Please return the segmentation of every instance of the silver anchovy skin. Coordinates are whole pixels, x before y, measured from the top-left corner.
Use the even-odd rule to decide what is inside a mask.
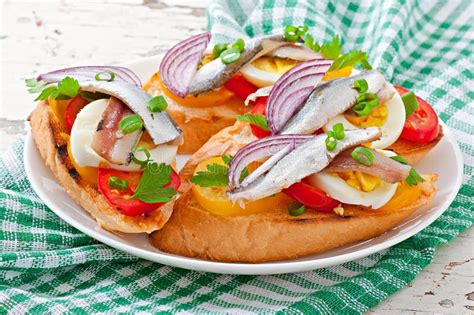
[[[368,88],[367,93],[375,93],[379,98],[380,104],[390,99],[393,95],[382,74],[376,70],[364,71],[354,76],[346,78],[335,79],[316,87],[310,95],[303,106],[286,124],[278,134],[310,134],[323,126],[333,117],[344,112],[355,105],[355,101],[359,94],[353,87],[356,80],[365,79],[368,84]]]
[[[130,83],[117,81],[110,82],[104,81],[80,81],[81,90],[92,92],[98,92],[113,96],[119,99],[126,104],[129,108],[143,119],[144,126],[150,135],[155,144],[159,144],[166,143],[181,137],[182,133],[180,129],[175,124],[166,111],[156,113],[152,113],[148,110],[147,105],[152,96],[134,85]]]
[[[341,152],[348,148],[380,138],[381,132],[378,127],[368,127],[370,128],[346,131],[344,140],[337,141],[337,145],[335,151],[328,151],[325,144],[326,135],[320,135],[310,139],[298,145],[295,149],[275,163],[266,174],[259,176],[246,186],[236,189],[228,194],[229,199],[233,202],[238,202],[242,200],[254,201],[275,194],[308,176],[322,170]]]
[[[206,64],[199,69],[192,80],[187,93],[195,96],[223,86],[226,82],[246,64],[263,54],[268,53],[266,46],[267,42],[274,42],[270,51],[286,44],[284,37],[281,35],[270,35],[251,39],[245,42],[245,48],[240,57],[237,61],[227,65],[222,63],[221,59],[218,58]]]

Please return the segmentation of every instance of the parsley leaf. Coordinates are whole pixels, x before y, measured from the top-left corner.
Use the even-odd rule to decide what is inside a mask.
[[[194,184],[198,185],[202,187],[206,187],[227,186],[228,184],[228,167],[218,164],[215,163],[207,165],[207,172],[203,171],[199,171],[196,175],[192,177],[190,181]]]
[[[41,92],[35,101],[41,100],[45,100],[51,98],[61,100],[65,100],[70,99],[76,96],[79,92],[80,86],[77,80],[70,77],[65,77],[64,79],[58,82],[57,86],[48,86],[42,81],[34,83],[35,79],[29,79],[24,81],[30,93],[36,93]]]
[[[309,34],[307,34],[304,41],[305,46],[311,49],[316,52],[318,52],[322,49],[321,48],[318,42],[314,40],[314,38]]]
[[[240,121],[247,122],[257,126],[264,130],[268,131],[269,130],[265,116],[261,114],[255,114],[247,113],[244,115],[237,115],[236,119]]]
[[[342,48],[342,44],[340,43],[339,36],[335,36],[332,40],[331,42],[325,42],[321,47],[321,54],[322,54],[324,58],[331,59],[335,59],[339,57]]]
[[[232,155],[224,155],[223,154],[222,159],[227,166],[229,166],[233,157]]]
[[[408,176],[405,180],[406,183],[410,186],[415,186],[420,182],[424,182],[425,180],[420,175],[414,168],[411,168],[411,169]]]
[[[159,164],[155,162],[150,162],[145,169],[141,179],[132,198],[141,200],[146,203],[150,203],[169,202],[176,193],[175,189],[171,187],[163,187],[171,182],[171,178],[172,170],[170,166],[163,163]]]
[[[369,63],[368,65],[367,59],[368,57],[366,53],[358,50],[353,50],[349,52],[338,57],[337,58],[332,65],[328,71],[332,71],[344,68],[344,67],[355,66],[359,64],[361,64],[364,69],[371,69],[371,67]]]

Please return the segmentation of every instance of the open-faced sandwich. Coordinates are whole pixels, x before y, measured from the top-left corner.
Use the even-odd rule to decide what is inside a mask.
[[[64,69],[40,75],[39,78],[27,80],[29,91],[35,93],[41,92],[36,100],[40,101],[30,117],[32,134],[42,158],[71,198],[91,214],[102,227],[110,230],[129,233],[152,232],[162,227],[168,220],[172,212],[177,190],[181,180],[174,169],[177,148],[181,143],[181,132],[164,110],[167,106],[162,96],[153,97],[141,89],[141,82],[133,72],[123,67],[106,67],[90,66]]]
[[[394,227],[422,206],[428,204],[436,191],[435,183],[437,176],[433,174],[420,175],[413,166],[441,139],[442,133],[436,114],[427,103],[410,92],[390,84],[379,71],[371,69],[358,50],[341,55],[337,40],[319,46],[309,38],[311,48],[325,47],[333,52],[335,58],[319,57],[296,64],[276,81],[271,88],[265,88],[248,97],[254,106],[246,121],[239,121],[217,133],[192,156],[180,173],[183,184],[180,189],[183,193],[175,205],[174,213],[164,228],[151,235],[153,244],[161,250],[174,254],[226,262],[258,262],[280,260],[306,256],[377,236]],[[181,81],[183,91],[189,91],[192,81]],[[365,71],[351,71],[356,64],[361,64]],[[327,74],[332,69],[337,69],[337,73]]]
[[[233,125],[238,115],[242,115],[250,110],[244,103],[248,96],[256,92],[258,88],[271,86],[287,71],[297,64],[311,59],[337,57],[338,52],[330,47],[340,47],[338,37],[333,42],[317,49],[317,44],[308,33],[305,44],[297,40],[307,32],[308,27],[296,27],[288,29],[284,34],[271,35],[245,40],[240,38],[232,43],[218,43],[210,44],[211,33],[205,33],[194,36],[179,43],[170,49],[163,58],[158,71],[143,88],[152,95],[164,95],[169,104],[167,111],[183,131],[185,142],[179,149],[178,153],[193,153],[198,149],[213,135],[225,127]],[[344,65],[336,65],[329,70],[327,76],[344,74],[338,71],[354,61],[346,60]],[[366,60],[366,54],[357,54],[357,58]]]

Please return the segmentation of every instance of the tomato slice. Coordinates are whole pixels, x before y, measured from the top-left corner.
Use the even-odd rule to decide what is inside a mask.
[[[431,106],[424,100],[417,96],[416,97],[419,104],[419,108],[407,118],[400,137],[406,140],[419,143],[427,143],[433,141],[437,137],[439,130],[439,120],[437,115]],[[409,91],[399,86],[395,86],[395,88],[401,96]]]
[[[79,95],[78,95],[73,98],[72,98],[67,107],[64,114],[66,127],[68,132],[70,133],[73,125],[78,113],[89,103],[89,101]]]
[[[266,104],[267,102],[268,97],[258,97],[253,108],[251,111],[252,114],[260,114],[265,115]],[[258,138],[263,138],[271,135],[271,131],[265,130],[255,125],[251,124],[250,125],[253,134]]]
[[[129,216],[136,216],[151,212],[163,205],[165,203],[146,203],[140,200],[131,198],[135,191],[143,174],[140,172],[129,172],[114,170],[113,169],[99,168],[98,175],[98,189],[111,205],[117,209],[123,214]],[[121,179],[128,180],[129,185],[128,189],[122,191],[109,187],[109,179],[111,176],[115,176]],[[180,177],[173,169],[171,177],[171,182],[165,187],[172,187],[176,190],[180,187]]]
[[[322,191],[310,185],[303,180],[303,181],[294,184],[287,188],[282,190],[282,192],[301,203],[310,208],[322,212],[332,212],[334,208],[338,206],[340,202],[330,197]]]
[[[243,100],[246,100],[249,95],[255,92],[258,88],[254,85],[245,79],[240,72],[238,72],[225,83],[224,86],[227,89],[231,91],[239,98]]]

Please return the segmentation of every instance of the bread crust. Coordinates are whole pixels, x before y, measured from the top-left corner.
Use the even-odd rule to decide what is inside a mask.
[[[341,216],[334,213],[325,213],[309,211],[298,217],[289,216],[286,206],[282,206],[264,213],[233,217],[227,217],[215,215],[201,207],[196,201],[191,189],[184,193],[176,203],[173,215],[164,228],[151,234],[151,240],[154,246],[163,251],[173,254],[210,260],[226,262],[256,263],[260,262],[292,259],[319,253],[356,242],[366,240],[379,235],[398,225],[402,221],[416,211],[419,207],[428,203],[436,191],[434,184],[436,175],[425,176],[426,181],[422,185],[422,195],[415,203],[398,210],[390,211],[383,211],[355,208]]]
[[[59,122],[46,103],[40,102],[30,116],[30,121],[33,138],[42,158],[63,188],[74,201],[91,214],[94,219],[104,228],[108,230],[129,233],[150,233],[161,228],[169,219],[173,210],[174,200],[167,203],[158,209],[146,215],[132,217],[121,214],[118,210],[111,206],[97,189],[92,187],[83,180],[74,168],[67,152],[67,144],[60,134],[62,128]]]
[[[183,132],[184,142],[178,149],[178,153],[183,154],[192,154],[204,145],[208,141],[210,137],[217,133],[225,127],[231,126],[235,123],[237,115],[241,115],[251,110],[251,108],[244,105],[243,101],[234,97],[219,106],[207,107],[195,107],[183,106],[170,99],[165,96],[168,102],[167,112]],[[154,96],[163,95],[161,90],[157,73],[156,72],[144,86],[144,90]]]

